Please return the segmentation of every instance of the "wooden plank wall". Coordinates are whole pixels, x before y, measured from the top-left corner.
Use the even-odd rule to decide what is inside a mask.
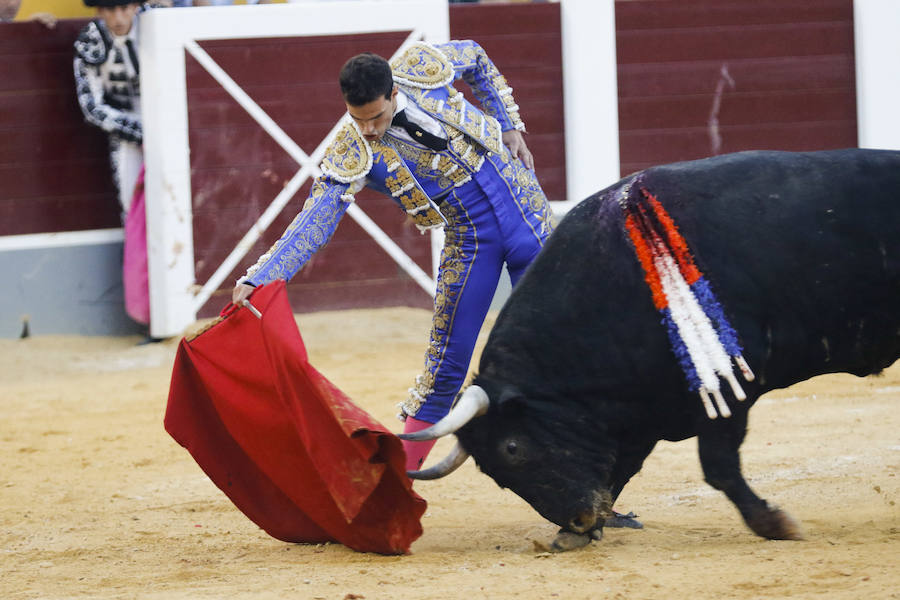
[[[748,149],[815,150],[857,146],[852,0],[629,0],[616,2],[617,44],[621,171],[623,175],[651,165]],[[714,105],[717,87],[722,85],[717,115],[720,146],[715,145]]]
[[[616,4],[622,174],[650,165],[751,148],[798,150],[850,147],[856,145],[852,0],[620,0]],[[120,226],[119,213],[109,172],[105,135],[83,121],[75,99],[71,65],[72,43],[85,20],[62,20],[54,31],[35,23],[0,24],[0,230],[0,235],[85,230]],[[291,159],[264,134],[209,76],[189,57],[190,129],[198,275],[203,282],[296,168]],[[450,6],[451,38],[479,40],[516,91],[543,186],[552,200],[565,198],[559,4],[553,3]],[[365,47],[389,55],[405,33],[331,41],[312,39],[308,51],[285,41],[209,42],[203,46],[306,150],[311,148],[340,114],[342,106],[334,78],[344,59]],[[401,304],[428,306],[431,300],[348,218],[342,223],[333,241],[288,287],[297,311]],[[424,269],[430,266],[429,244],[387,198],[364,191],[358,201]],[[233,280],[279,236],[306,196],[305,187],[203,311],[207,315],[221,308]],[[721,146],[714,148],[710,124],[718,85],[723,85],[717,117]]]
[[[521,109],[520,113],[528,130],[526,141],[535,158],[535,169],[542,187],[550,200],[566,200],[565,165],[565,144],[563,106],[561,17],[559,3],[526,3],[522,4],[458,4],[450,6],[450,30],[452,39],[473,39],[480,44],[513,88],[515,98]],[[459,84],[458,88],[468,93],[466,84]],[[467,94],[471,102],[473,97]]]
[[[75,97],[72,63],[74,39],[86,20],[62,20],[53,31],[35,22],[0,24],[0,171],[0,236],[39,233],[113,228],[121,226],[118,203],[111,178],[105,134],[85,123]]]

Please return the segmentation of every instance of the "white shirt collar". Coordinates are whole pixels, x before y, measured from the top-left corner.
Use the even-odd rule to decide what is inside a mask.
[[[403,91],[399,91],[396,97],[397,103],[397,107],[392,116],[405,109],[408,119],[430,133],[445,139],[448,137],[439,121],[416,105]],[[390,129],[392,134],[403,139],[412,140],[404,128],[391,125]]]
[[[409,101],[406,95],[402,91],[398,91],[396,97],[396,108],[392,116],[395,115],[401,111],[405,110],[407,106]]]

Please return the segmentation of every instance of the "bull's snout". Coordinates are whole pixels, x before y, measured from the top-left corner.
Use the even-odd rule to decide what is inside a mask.
[[[580,534],[587,533],[601,527],[607,517],[612,515],[611,507],[612,503],[611,496],[607,490],[598,490],[593,492],[588,505],[580,509],[576,513],[568,522],[566,527],[569,531]]]
[[[584,511],[570,520],[567,527],[571,531],[575,533],[586,533],[596,527],[598,517],[596,511],[592,509]]]

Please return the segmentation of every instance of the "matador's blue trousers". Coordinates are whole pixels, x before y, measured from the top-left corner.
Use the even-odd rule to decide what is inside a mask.
[[[505,161],[496,155],[487,157],[482,167],[469,182],[451,191],[441,202],[441,211],[449,221],[445,228],[445,243],[441,256],[432,330],[425,361],[425,372],[418,377],[407,401],[401,405],[403,411],[419,420],[434,423],[448,413],[465,379],[478,334],[493,298],[504,263],[514,285],[541,249],[552,228],[549,204],[533,173],[506,152]]]

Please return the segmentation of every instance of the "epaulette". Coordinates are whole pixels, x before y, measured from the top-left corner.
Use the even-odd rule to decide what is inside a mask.
[[[93,65],[99,65],[105,62],[111,45],[111,41],[104,33],[96,21],[90,21],[79,33],[78,37],[74,43],[75,53],[83,60],[87,63]]]
[[[326,151],[321,166],[322,172],[342,183],[350,183],[366,176],[371,169],[373,162],[373,155],[371,149],[354,122],[350,121],[343,125]]]
[[[390,63],[395,81],[401,84],[424,89],[435,89],[452,83],[455,76],[453,65],[445,55],[438,49],[423,42],[414,42],[404,52]]]

